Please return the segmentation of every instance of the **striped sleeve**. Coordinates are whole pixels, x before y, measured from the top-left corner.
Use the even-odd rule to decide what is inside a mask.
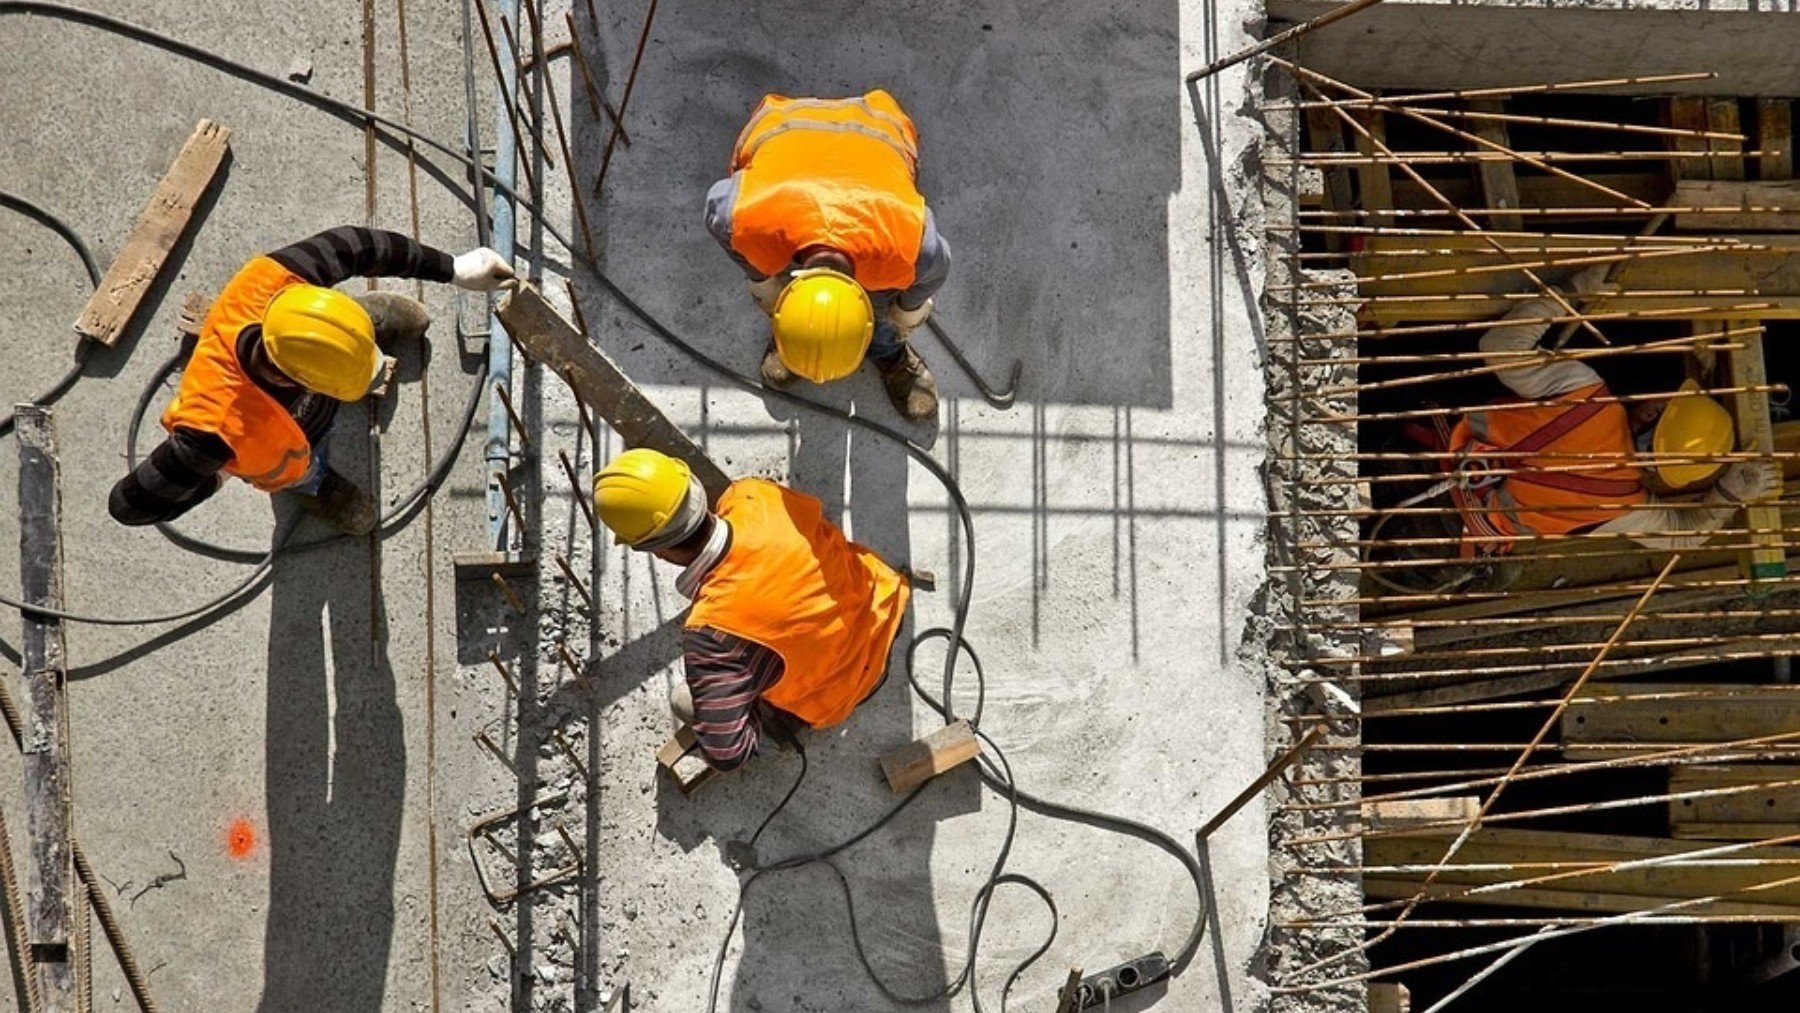
[[[220,473],[233,456],[219,436],[177,428],[147,458],[112,488],[108,506],[110,515],[121,524],[137,526],[175,519],[212,495],[222,483]]]
[[[695,714],[693,727],[706,763],[718,771],[730,771],[742,766],[754,753],[762,731],[758,705],[760,696],[780,678],[785,665],[777,653],[761,644],[707,627],[684,630],[683,639],[685,677],[693,699]]]
[[[354,277],[365,276],[418,278],[436,282],[450,282],[454,275],[452,255],[394,232],[353,226],[343,226],[325,231],[271,253],[270,257],[315,285],[332,286]]]

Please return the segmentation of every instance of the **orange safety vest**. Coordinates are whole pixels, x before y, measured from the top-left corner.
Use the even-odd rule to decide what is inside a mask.
[[[916,186],[918,147],[916,128],[891,95],[879,88],[860,97],[839,99],[793,98],[772,94],[764,97],[736,142],[730,164],[739,181],[731,216],[733,250],[762,275],[771,276],[789,268],[800,251],[812,246],[826,246],[850,258],[855,279],[866,291],[903,290],[912,284],[925,225],[926,203]]]
[[[1627,413],[1619,403],[1593,401],[1608,394],[1604,383],[1595,383],[1559,396],[1553,405],[1471,412],[1458,422],[1449,439],[1455,462],[1462,468],[1516,469],[1514,474],[1475,478],[1457,488],[1467,535],[1564,534],[1608,522],[1648,499],[1640,468],[1630,463],[1635,449]],[[1463,556],[1506,552],[1511,543],[1463,543]],[[1593,454],[1617,454],[1621,462],[1617,467],[1594,468]],[[1582,470],[1542,470],[1580,466]]]
[[[311,461],[311,447],[303,431],[290,412],[251,379],[236,356],[237,341],[244,326],[261,323],[266,308],[280,291],[306,281],[271,258],[260,256],[250,261],[225,287],[210,308],[176,394],[160,421],[166,430],[181,428],[214,434],[224,441],[234,455],[224,470],[267,492],[274,492],[297,483],[305,476]]]
[[[765,701],[817,728],[839,724],[877,686],[885,672],[889,650],[901,624],[911,591],[904,578],[868,548],[852,542],[824,516],[820,501],[761,478],[735,481],[719,499],[714,511],[731,526],[731,541],[727,553],[704,578],[685,623],[688,628],[711,627],[773,649],[783,660],[784,672],[762,696]]]

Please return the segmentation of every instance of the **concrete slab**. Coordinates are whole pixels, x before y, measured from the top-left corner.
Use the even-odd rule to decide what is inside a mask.
[[[939,573],[942,591],[921,597],[911,629],[944,624],[956,594],[972,593],[969,633],[987,672],[982,723],[1030,791],[1143,819],[1182,840],[1260,771],[1265,755],[1264,667],[1239,649],[1263,580],[1257,206],[1244,172],[1257,134],[1242,116],[1241,70],[1190,104],[1180,74],[1237,45],[1250,5],[1144,0],[1101,10],[782,3],[661,6],[628,114],[634,144],[615,153],[604,201],[589,205],[606,269],[653,313],[737,370],[753,370],[765,326],[700,224],[701,199],[759,94],[893,89],[925,134],[924,183],[958,258],[941,319],[990,377],[1025,359],[1021,403],[1009,413],[985,407],[929,337],[920,343],[948,392],[941,428],[910,433],[956,476],[975,511],[975,582],[945,494],[893,445],[820,416],[736,392],[648,334],[585,278],[575,288],[598,340],[734,473],[775,475],[821,497],[859,540]],[[123,888],[126,926],[166,1008],[361,1009],[597,1009],[629,984],[636,1009],[701,1010],[742,877],[723,860],[792,785],[798,762],[778,753],[686,800],[653,776],[682,609],[671,571],[594,541],[556,457],[565,450],[585,473],[617,445],[591,446],[560,383],[524,370],[514,398],[540,435],[518,477],[540,558],[567,555],[599,598],[593,617],[554,565],[511,583],[524,615],[490,585],[453,582],[450,555],[485,547],[481,463],[467,450],[430,514],[378,544],[345,544],[277,563],[268,595],[175,630],[73,629],[77,821],[97,866]],[[194,121],[204,115],[233,126],[234,164],[149,325],[102,357],[61,407],[71,605],[118,616],[175,607],[229,585],[244,564],[192,556],[153,532],[119,529],[103,512],[133,402],[170,349],[181,293],[218,286],[250,254],[344,221],[412,228],[406,157],[321,112],[92,29],[5,16],[18,60],[0,84],[7,135],[33,138],[0,154],[0,180],[62,214],[107,258]],[[927,992],[961,974],[970,906],[1008,828],[1007,806],[961,769],[840,861],[875,970],[901,993]],[[1153,949],[1177,950],[1198,907],[1181,865],[1142,843],[1023,815],[1009,866],[1055,893],[1058,939],[1011,991],[1020,1008],[1042,1008],[1072,963],[1096,969]],[[838,880],[817,866],[757,883],[724,956],[721,1009],[895,1009],[856,961]],[[765,860],[838,841],[892,805],[874,760],[936,721],[896,677],[845,726],[810,738],[808,779],[756,848]],[[341,468],[373,479],[391,503],[451,441],[474,368],[455,342],[451,293],[426,291],[439,324],[392,408],[346,414],[335,439]],[[276,19],[187,3],[138,5],[96,4],[278,73],[309,63],[313,89],[354,100],[363,94],[360,8],[309,0]],[[1268,880],[1262,809],[1253,806],[1211,844],[1214,907],[1200,956],[1156,1004],[1165,1010],[1254,1009],[1262,996],[1247,968],[1262,939]],[[1,277],[14,399],[60,373],[85,290],[73,260],[36,225],[2,215],[0,240],[31,253]],[[459,138],[464,119],[460,4],[407,3],[412,116],[435,137]],[[500,834],[534,879],[568,859],[557,822],[593,860],[576,880],[497,910],[484,899],[460,837],[481,815],[531,802],[564,792]],[[976,984],[986,1006],[1049,930],[1047,913],[1026,891],[1004,886],[993,901]],[[605,142],[564,57],[549,65],[572,131],[578,184],[548,172],[550,219],[572,231],[575,193],[589,194]],[[574,7],[600,86],[618,102],[643,13],[639,4]],[[260,553],[271,529],[267,498],[235,487],[179,524],[181,530]],[[424,165],[418,182],[420,233],[453,250],[473,244],[472,219]],[[378,108],[402,115],[396,8],[375,5]],[[894,418],[872,377],[808,394],[886,422]],[[568,255],[525,228],[526,259],[560,300]],[[230,858],[226,830],[242,818],[258,835],[247,859]],[[170,867],[173,850],[190,874],[129,904],[129,895]],[[558,670],[562,642],[593,683],[591,696]],[[0,451],[0,507],[13,495],[13,454]],[[955,699],[972,713],[976,691],[965,663]],[[491,650],[522,689],[514,700],[487,659]],[[555,2],[544,19],[551,41],[567,33]],[[480,119],[491,143],[496,121],[485,84]],[[921,648],[922,671],[938,672],[941,643]],[[16,571],[16,549],[0,539],[0,575]],[[484,730],[519,776],[472,740]],[[594,776],[577,777],[553,729]],[[120,984],[100,958],[99,995]],[[968,991],[933,1008],[970,1008]]]

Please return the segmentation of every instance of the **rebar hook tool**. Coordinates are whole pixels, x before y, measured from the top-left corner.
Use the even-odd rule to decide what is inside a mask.
[[[1022,371],[1022,360],[1013,360],[1005,391],[997,391],[987,383],[935,319],[927,318],[926,322],[932,332],[949,352],[963,372],[970,378],[986,401],[998,409],[1010,409],[1014,404],[1018,384]]]

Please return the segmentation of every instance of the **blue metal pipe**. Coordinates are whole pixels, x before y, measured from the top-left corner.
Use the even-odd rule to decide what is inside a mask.
[[[496,551],[508,551],[506,501],[495,475],[506,473],[510,466],[510,418],[495,389],[505,389],[510,396],[513,346],[502,322],[494,311],[495,297],[490,297],[489,336],[489,413],[485,455],[488,477],[486,498],[491,547]],[[506,97],[517,93],[517,55],[509,52],[501,59],[494,105],[496,124],[496,151],[494,173],[502,186],[495,189],[492,246],[505,262],[511,264],[515,256],[516,207],[509,193],[516,184],[518,150],[507,110]],[[518,24],[519,0],[499,0],[500,15],[507,23]]]

